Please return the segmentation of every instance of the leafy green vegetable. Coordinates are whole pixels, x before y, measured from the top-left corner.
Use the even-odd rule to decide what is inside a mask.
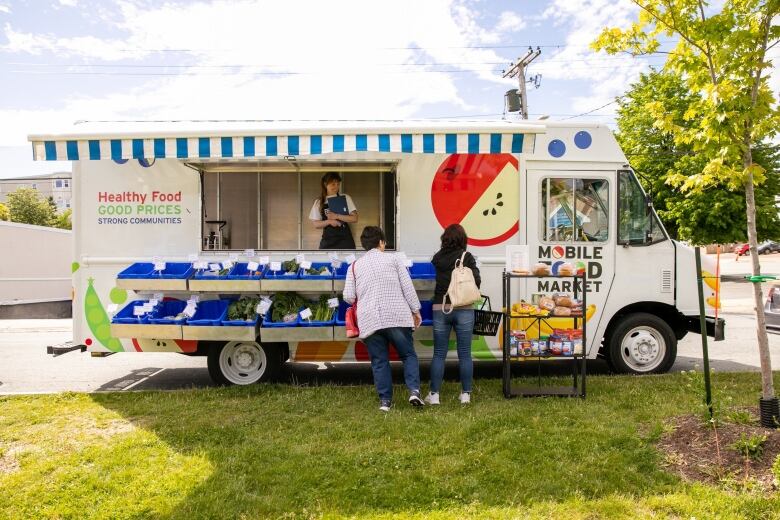
[[[330,272],[327,266],[322,266],[318,268],[311,267],[304,272],[308,275],[321,275],[326,274],[324,275],[330,274]]]
[[[328,304],[328,295],[322,294],[324,295],[320,295],[319,300],[316,304],[310,306],[312,313],[312,321],[318,321],[322,322],[331,320],[335,309],[330,308]]]
[[[239,300],[233,302],[229,305],[227,317],[229,321],[253,321],[256,314],[256,308],[259,302],[259,298],[247,296],[242,296]]]
[[[287,273],[297,273],[297,272],[299,268],[299,264],[294,260],[290,260],[282,262],[282,271],[285,271]]]
[[[287,316],[296,315],[300,308],[306,305],[306,300],[298,294],[293,292],[282,292],[276,294],[274,297],[274,301],[271,312],[271,321],[275,322],[290,321],[283,319]]]

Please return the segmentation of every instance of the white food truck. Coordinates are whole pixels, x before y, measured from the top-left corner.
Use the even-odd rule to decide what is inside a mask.
[[[339,297],[344,281],[335,276],[275,279],[260,273],[289,260],[347,266],[362,250],[319,251],[321,231],[308,219],[314,202],[320,195],[322,174],[338,171],[360,217],[350,228],[357,245],[363,226],[380,225],[388,236],[388,249],[403,253],[413,266],[429,262],[447,225],[460,222],[469,236],[469,250],[479,259],[483,292],[500,311],[507,246],[525,246],[530,263],[548,263],[554,273],[564,262],[587,274],[586,351],[588,358],[604,357],[617,372],[654,373],[667,371],[675,360],[677,343],[688,331],[700,331],[694,250],[669,238],[610,130],[606,126],[578,123],[488,121],[462,122],[424,121],[245,121],[241,122],[79,123],[68,133],[29,136],[36,160],[73,160],[74,237],[73,292],[74,342],[92,352],[169,352],[208,356],[210,375],[220,383],[245,384],[272,379],[284,362],[368,361],[364,343],[346,337],[338,320],[316,328],[298,318],[298,326],[276,327],[262,316],[249,326],[229,326],[224,316],[207,315],[208,326],[197,328],[198,311],[210,301],[295,291],[310,299]],[[571,292],[570,280],[541,278],[515,281],[527,300],[540,293]],[[501,335],[473,337],[474,360],[502,360]],[[425,325],[415,332],[415,345],[421,360],[432,357],[432,327]],[[144,317],[167,301],[181,306],[161,312],[170,320],[153,323]],[[432,298],[434,280],[414,279],[421,301]],[[704,286],[707,314],[714,314],[717,301],[714,284]],[[231,277],[226,274],[241,263],[257,276]],[[184,265],[184,270],[165,277],[168,268]]]

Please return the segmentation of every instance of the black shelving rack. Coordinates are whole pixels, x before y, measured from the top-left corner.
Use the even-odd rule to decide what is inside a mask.
[[[587,278],[585,273],[570,276],[548,275],[519,275],[503,272],[503,300],[504,318],[503,341],[503,393],[506,398],[544,396],[575,397],[586,398],[587,341]],[[561,279],[571,279],[573,283],[573,295],[575,299],[582,298],[582,316],[512,316],[511,281],[517,279],[530,279],[537,280],[542,278]],[[572,328],[582,330],[582,351],[577,354],[573,351],[571,356],[557,355],[535,355],[514,357],[510,356],[510,338],[513,318],[522,318],[531,319],[532,323],[525,330],[531,329],[536,323],[541,340],[541,324],[552,318],[572,320]],[[572,386],[543,386],[541,374],[542,362],[551,359],[571,362],[572,369]],[[534,359],[537,364],[537,386],[512,386],[511,367],[513,362],[532,362]]]

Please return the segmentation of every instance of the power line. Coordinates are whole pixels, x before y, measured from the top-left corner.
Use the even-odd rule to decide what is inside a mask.
[[[579,114],[564,118],[564,120],[566,120],[591,114],[599,110],[617,102],[617,99],[609,102],[599,107],[580,114]]]

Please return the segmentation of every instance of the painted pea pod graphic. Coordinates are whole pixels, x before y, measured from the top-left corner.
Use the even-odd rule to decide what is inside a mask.
[[[93,278],[88,278],[88,286],[84,301],[84,308],[86,320],[89,327],[98,342],[108,349],[113,352],[119,352],[124,350],[121,342],[117,339],[111,336],[110,325],[110,320],[93,286]]]

